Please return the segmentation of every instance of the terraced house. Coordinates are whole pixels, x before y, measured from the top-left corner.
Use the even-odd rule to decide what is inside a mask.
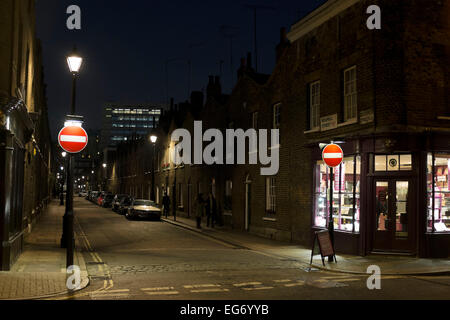
[[[39,40],[35,36],[34,0],[6,0],[0,2],[0,242],[0,270],[9,270],[22,251],[23,247],[23,238],[32,228],[34,224],[48,202],[52,183],[50,176],[51,166],[51,145],[47,111],[46,95],[42,64],[42,52]]]
[[[257,74],[251,67],[251,56],[242,61],[238,80],[230,95],[221,94],[219,79],[210,78],[205,103],[183,103],[161,118],[157,152],[156,184],[158,200],[167,189],[178,213],[192,216],[191,205],[197,193],[214,193],[218,202],[222,221],[236,228],[268,237],[310,245],[314,232],[328,226],[330,199],[330,173],[322,161],[319,143],[340,142],[345,154],[344,162],[335,170],[333,193],[333,218],[337,252],[364,255],[376,252],[413,255],[423,257],[448,257],[450,250],[450,168],[449,41],[450,1],[329,0],[293,25],[288,33],[281,29],[276,66],[270,75]],[[186,128],[192,132],[194,120],[203,120],[203,128],[280,129],[280,151],[280,169],[275,176],[260,176],[260,165],[175,165],[169,161],[169,150],[174,147],[169,135],[175,128]],[[368,30],[366,7],[377,4],[382,9],[382,29]]]

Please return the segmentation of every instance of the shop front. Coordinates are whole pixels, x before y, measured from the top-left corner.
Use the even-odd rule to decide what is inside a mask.
[[[450,149],[449,140],[445,136],[412,134],[397,134],[375,137],[361,137],[349,139],[341,145],[345,155],[342,164],[334,170],[333,193],[333,220],[335,232],[335,244],[337,252],[361,255],[380,253],[411,255],[423,257],[448,257],[450,238],[450,183],[449,179],[450,157]],[[312,148],[314,173],[312,227],[313,231],[326,228],[329,221],[330,191],[330,171],[322,161],[319,147]]]

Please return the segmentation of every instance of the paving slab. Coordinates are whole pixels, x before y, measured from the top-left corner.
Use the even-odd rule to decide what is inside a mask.
[[[68,275],[66,272],[66,249],[60,248],[60,241],[62,230],[62,219],[64,212],[64,206],[59,206],[58,201],[54,201],[49,204],[47,209],[42,215],[32,231],[24,238],[24,251],[9,271],[0,272],[0,299],[9,299],[18,300],[27,299],[37,299],[57,295],[70,293],[66,285]],[[83,256],[79,248],[82,248],[76,236],[76,247],[74,259],[74,264],[79,266],[81,271],[81,284],[79,290],[83,289],[89,284],[89,280]]]

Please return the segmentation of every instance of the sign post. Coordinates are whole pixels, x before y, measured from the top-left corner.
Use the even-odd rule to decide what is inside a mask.
[[[73,218],[74,220],[73,205],[73,154],[81,152],[87,146],[88,140],[88,136],[85,130],[81,127],[83,117],[70,116],[64,127],[60,132],[58,136],[58,142],[62,149],[68,153],[67,182],[66,207],[65,213],[63,219],[63,232],[61,240],[61,248],[67,248],[66,262],[67,268],[73,265],[74,241]]]
[[[330,169],[330,182],[329,207],[330,209],[329,214],[329,218],[328,229],[330,236],[331,242],[334,249],[334,234],[333,201],[333,191],[334,171],[334,167],[338,167],[342,163],[343,157],[343,152],[340,146],[333,143],[326,145],[323,149],[322,154],[322,158],[325,163]],[[329,262],[333,261],[333,256],[330,255],[328,258]]]

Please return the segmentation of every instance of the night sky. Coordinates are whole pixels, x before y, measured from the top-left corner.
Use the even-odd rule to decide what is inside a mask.
[[[177,59],[168,63],[169,77],[169,96],[175,98],[175,103],[188,100],[188,61],[191,60],[192,75],[191,90],[205,90],[209,75],[221,75],[223,91],[228,94],[231,89],[230,42],[220,27],[227,26],[225,33],[235,33],[233,44],[233,75],[235,83],[240,60],[249,51],[253,52],[253,11],[245,6],[246,4],[268,6],[275,9],[260,9],[257,16],[258,38],[258,72],[271,73],[275,63],[275,47],[279,40],[279,28],[284,26],[288,28],[302,16],[321,4],[324,0],[279,1],[273,0],[213,1],[169,0],[164,1],[140,0],[118,1],[110,0],[37,0],[36,31],[43,45],[45,79],[47,84],[49,116],[53,140],[63,124],[64,117],[70,111],[71,78],[65,58],[75,44],[85,60],[78,79],[76,113],[85,117],[85,127],[89,129],[101,128],[102,105],[108,101],[123,103],[166,103],[166,83],[165,60]],[[66,29],[67,7],[73,4],[80,6],[82,11],[82,30],[70,30]]]

